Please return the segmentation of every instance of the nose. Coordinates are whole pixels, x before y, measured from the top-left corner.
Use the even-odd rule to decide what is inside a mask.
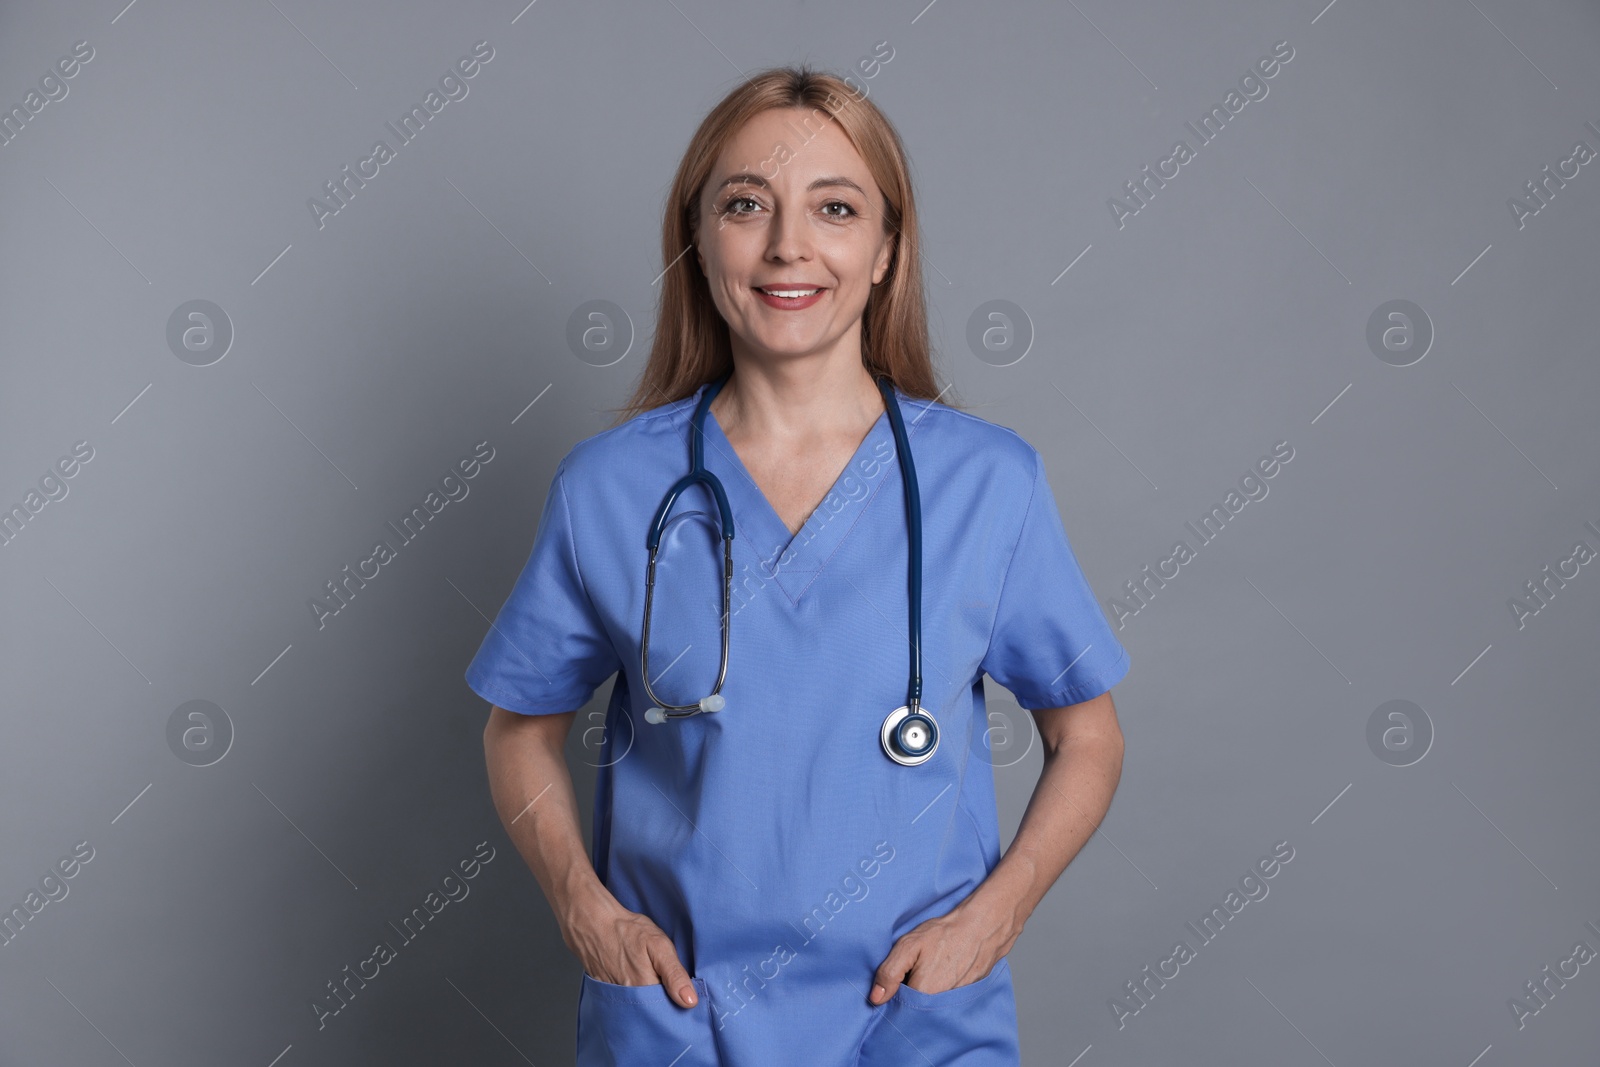
[[[769,231],[768,258],[780,262],[789,262],[811,258],[809,221],[804,209],[783,205],[775,207]]]

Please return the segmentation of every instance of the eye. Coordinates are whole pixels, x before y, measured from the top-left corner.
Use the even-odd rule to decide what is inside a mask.
[[[853,206],[843,201],[833,200],[823,205],[823,209],[824,214],[829,214],[828,209],[833,208],[843,208],[847,214],[833,214],[829,217],[838,218],[844,218],[854,216],[858,214]]]
[[[752,213],[748,210],[736,209],[735,205],[746,204],[759,208],[758,202],[748,195],[735,195],[725,202],[721,210],[723,215],[740,215]]]

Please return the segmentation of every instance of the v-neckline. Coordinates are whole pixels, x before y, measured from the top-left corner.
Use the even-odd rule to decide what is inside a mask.
[[[723,483],[735,521],[735,552],[741,543],[755,557],[760,578],[774,581],[794,604],[815,580],[886,481],[899,479],[899,466],[887,410],[881,412],[819,502],[797,532],[791,533],[738,455],[713,412],[708,410],[705,422],[706,465]],[[895,396],[903,408],[910,399],[895,387]],[[848,488],[851,477],[863,487],[859,494]],[[912,435],[913,421],[906,418],[908,437]],[[697,403],[706,386],[702,386],[692,402]],[[836,509],[829,510],[831,500],[841,501]]]

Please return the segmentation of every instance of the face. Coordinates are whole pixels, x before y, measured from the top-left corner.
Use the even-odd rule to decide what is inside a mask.
[[[884,232],[884,201],[863,160],[840,129],[821,110],[772,109],[753,117],[725,147],[700,195],[700,221],[695,234],[697,257],[716,305],[728,326],[735,355],[774,360],[850,350],[859,359],[861,318],[872,286],[886,277],[893,249],[892,238]],[[811,291],[799,296],[774,296],[773,292]]]

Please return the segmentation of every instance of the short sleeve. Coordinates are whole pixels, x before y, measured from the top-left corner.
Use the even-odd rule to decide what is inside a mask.
[[[565,460],[552,480],[529,556],[510,593],[464,674],[469,687],[481,697],[505,709],[527,715],[576,711],[589,701],[598,686],[621,667],[618,655],[587,592],[580,573],[564,481]]]
[[[1035,450],[1032,489],[1015,547],[1005,573],[990,642],[981,669],[1013,693],[1022,708],[1036,710],[1082,703],[1110,690],[1129,671],[1130,657],[1113,634],[1081,570],[1069,542],[1039,455]]]

